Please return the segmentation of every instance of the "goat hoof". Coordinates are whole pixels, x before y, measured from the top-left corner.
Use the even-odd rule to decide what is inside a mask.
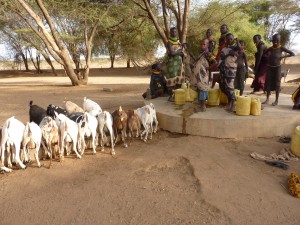
[[[126,144],[124,144],[124,147],[127,148],[129,146]]]
[[[148,140],[146,139],[142,140],[145,142]]]
[[[93,152],[93,155],[96,155],[96,152]]]

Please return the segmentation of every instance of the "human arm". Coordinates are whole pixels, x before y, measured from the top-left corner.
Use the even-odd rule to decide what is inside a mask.
[[[167,48],[169,56],[175,56],[180,55],[178,56],[183,56],[183,52],[182,49],[180,49],[176,51],[174,51],[173,47],[172,49],[172,44],[171,43],[167,43]]]
[[[295,54],[291,51],[287,49],[284,47],[282,47],[282,52],[284,52],[288,54],[288,55],[281,56],[280,59],[286,58],[289,57],[295,56]]]
[[[246,70],[246,78],[248,78],[248,61],[247,63],[248,59],[247,55],[244,51],[243,58]]]
[[[264,52],[265,46],[264,48],[264,44],[260,44],[258,47],[256,56],[255,61],[254,74],[257,74],[258,73],[258,69],[260,65],[261,60]]]

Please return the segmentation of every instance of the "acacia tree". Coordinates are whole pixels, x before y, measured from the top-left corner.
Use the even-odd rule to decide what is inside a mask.
[[[178,32],[179,39],[182,43],[186,42],[188,26],[188,19],[190,11],[190,7],[191,1],[189,0],[132,0],[135,4],[141,8],[147,15],[154,25],[157,31],[165,46],[167,45],[170,30],[170,26],[174,26],[177,28]]]
[[[99,3],[88,3],[79,0],[73,1],[48,1],[47,4],[48,10],[42,0],[37,0],[29,2],[22,0],[3,1],[1,6],[13,12],[23,19],[28,27],[36,34],[46,47],[47,51],[56,61],[62,65],[68,77],[70,78],[72,85],[76,86],[78,85],[87,84],[90,66],[92,42],[99,22],[101,20],[99,11]],[[85,63],[84,68],[81,74],[76,74],[74,70],[74,64],[69,50],[63,41],[63,39],[59,29],[49,12],[48,9],[52,10],[66,7],[74,13],[74,10],[78,20],[80,20],[83,28],[84,45],[85,51]],[[103,12],[101,16],[104,16]],[[96,13],[99,16],[95,16]]]

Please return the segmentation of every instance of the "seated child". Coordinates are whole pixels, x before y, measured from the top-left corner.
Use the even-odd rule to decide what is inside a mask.
[[[156,63],[152,65],[151,70],[150,89],[150,96],[148,96],[148,98],[153,99],[158,97],[167,96],[165,93],[167,93],[166,82],[166,81],[163,75],[162,76],[160,65],[157,63]],[[143,95],[143,96],[146,100],[147,96],[147,92],[146,91]]]

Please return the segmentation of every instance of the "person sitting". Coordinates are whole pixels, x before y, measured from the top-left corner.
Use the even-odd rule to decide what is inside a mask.
[[[161,72],[160,64],[158,63],[156,63],[152,65],[151,69],[150,88],[149,87],[150,94],[149,92],[147,97],[147,93],[146,91],[143,95],[144,98],[153,99],[159,97],[161,97],[167,95],[166,81],[164,77]]]

